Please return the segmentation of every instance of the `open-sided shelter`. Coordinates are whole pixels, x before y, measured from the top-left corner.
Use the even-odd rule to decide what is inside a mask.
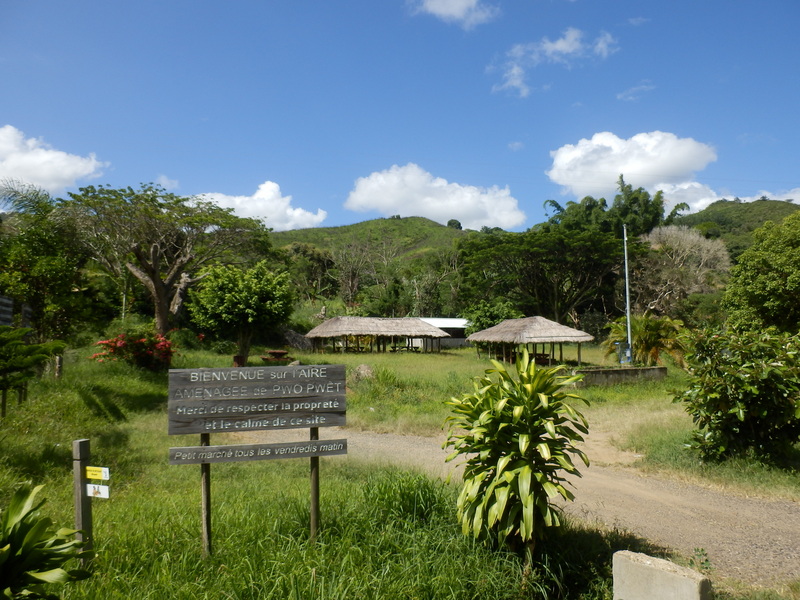
[[[343,352],[380,351],[421,351],[426,352],[440,349],[439,340],[450,336],[446,332],[417,318],[410,317],[398,318],[386,318],[342,316],[327,320],[307,333],[306,337],[312,340],[315,350],[322,350],[331,339],[334,350]]]
[[[470,335],[467,339],[479,348],[479,354],[481,346],[488,347],[492,355],[509,361],[519,346],[525,345],[539,363],[553,364],[555,360],[555,343],[559,344],[559,362],[563,362],[563,343],[578,343],[578,363],[581,363],[580,343],[593,341],[594,337],[586,332],[565,326],[558,323],[539,316],[506,320],[494,326]],[[542,351],[537,351],[537,344],[542,344]]]

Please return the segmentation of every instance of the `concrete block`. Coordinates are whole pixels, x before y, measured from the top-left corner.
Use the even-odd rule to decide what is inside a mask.
[[[630,551],[618,551],[613,556],[613,600],[711,600],[712,592],[710,579],[691,569],[679,566],[669,561]]]

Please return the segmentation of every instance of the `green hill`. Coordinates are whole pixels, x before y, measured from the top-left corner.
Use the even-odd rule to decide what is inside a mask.
[[[367,242],[371,244],[387,244],[395,247],[399,255],[408,256],[418,256],[433,251],[452,248],[454,241],[468,234],[469,232],[445,226],[423,217],[409,217],[403,218],[393,217],[370,220],[355,224],[342,226],[301,229],[272,233],[271,237],[275,247],[281,248],[297,242],[311,244],[321,249],[329,250],[350,242]]]
[[[708,237],[722,239],[734,259],[752,244],[752,232],[768,221],[779,222],[789,215],[800,209],[800,205],[784,201],[763,199],[751,202],[721,200],[696,213],[682,216],[675,219],[675,224],[699,228]]]

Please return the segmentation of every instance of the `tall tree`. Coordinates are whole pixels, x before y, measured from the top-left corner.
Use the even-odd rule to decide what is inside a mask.
[[[57,207],[56,201],[44,190],[20,182],[4,181],[0,183],[0,207],[7,209],[0,233],[0,294],[13,298],[18,303],[31,307],[31,325],[41,340],[65,337],[70,333],[79,318],[85,317],[91,301],[83,280],[83,268],[90,258],[77,241],[77,233],[73,225]]]
[[[209,268],[216,263],[241,261],[243,253],[255,249],[260,243],[262,252],[268,248],[266,229],[260,221],[236,217],[230,209],[224,209],[211,202],[202,199],[177,196],[156,185],[148,184],[137,190],[132,188],[114,189],[102,186],[81,188],[78,193],[70,193],[64,205],[80,228],[81,238],[97,262],[118,282],[124,281],[125,274],[130,273],[147,289],[152,299],[157,332],[164,334],[169,331],[173,318],[180,313],[188,289],[205,276]]]
[[[784,332],[797,333],[800,329],[800,230],[800,211],[786,217],[781,223],[768,222],[753,233],[754,244],[739,256],[738,263],[731,271],[731,278],[724,295],[723,307],[728,311],[730,323],[743,330],[754,330],[772,326]]]
[[[657,228],[640,238],[649,248],[649,252],[640,255],[631,272],[632,310],[637,313],[651,311],[659,315],[668,315],[674,318],[679,316],[684,302],[691,294],[708,294],[718,292],[723,288],[730,265],[729,255],[724,243],[717,239],[707,239],[696,229],[680,226],[666,226]]]
[[[618,191],[610,207],[604,198],[596,199],[590,196],[585,197],[579,203],[569,201],[564,208],[554,200],[545,201],[545,207],[555,211],[547,225],[559,226],[571,231],[578,230],[595,229],[606,232],[613,232],[617,237],[622,237],[623,224],[627,226],[629,236],[638,236],[648,233],[658,226],[671,224],[680,212],[689,208],[687,204],[681,203],[675,206],[669,214],[665,216],[665,206],[663,192],[659,191],[652,195],[641,187],[635,189],[620,175],[617,183]]]
[[[527,315],[539,315],[562,323],[568,318],[575,322],[582,309],[587,309],[597,297],[611,291],[622,256],[618,241],[613,234],[591,229],[567,231],[560,227],[543,227],[520,234],[506,233],[466,238],[461,244],[469,274],[472,296],[474,300],[501,297],[510,299],[518,310]]]

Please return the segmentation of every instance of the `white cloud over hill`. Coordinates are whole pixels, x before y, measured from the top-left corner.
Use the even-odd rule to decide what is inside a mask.
[[[292,207],[292,195],[283,196],[278,183],[267,181],[260,185],[254,194],[249,196],[235,196],[218,193],[210,193],[202,194],[203,198],[214,202],[223,207],[234,209],[235,214],[241,217],[265,219],[266,225],[276,231],[313,227],[319,225],[327,216],[326,210],[318,209],[315,214],[305,209]]]
[[[508,229],[522,224],[527,216],[519,209],[517,200],[511,195],[508,187],[502,188],[495,186],[486,188],[449,182],[442,178],[433,176],[413,162],[403,166],[394,165],[390,168],[358,179],[345,204],[345,208],[358,212],[377,211],[383,215],[420,216],[445,224],[451,219],[458,219],[464,228],[479,229],[484,226]]]

